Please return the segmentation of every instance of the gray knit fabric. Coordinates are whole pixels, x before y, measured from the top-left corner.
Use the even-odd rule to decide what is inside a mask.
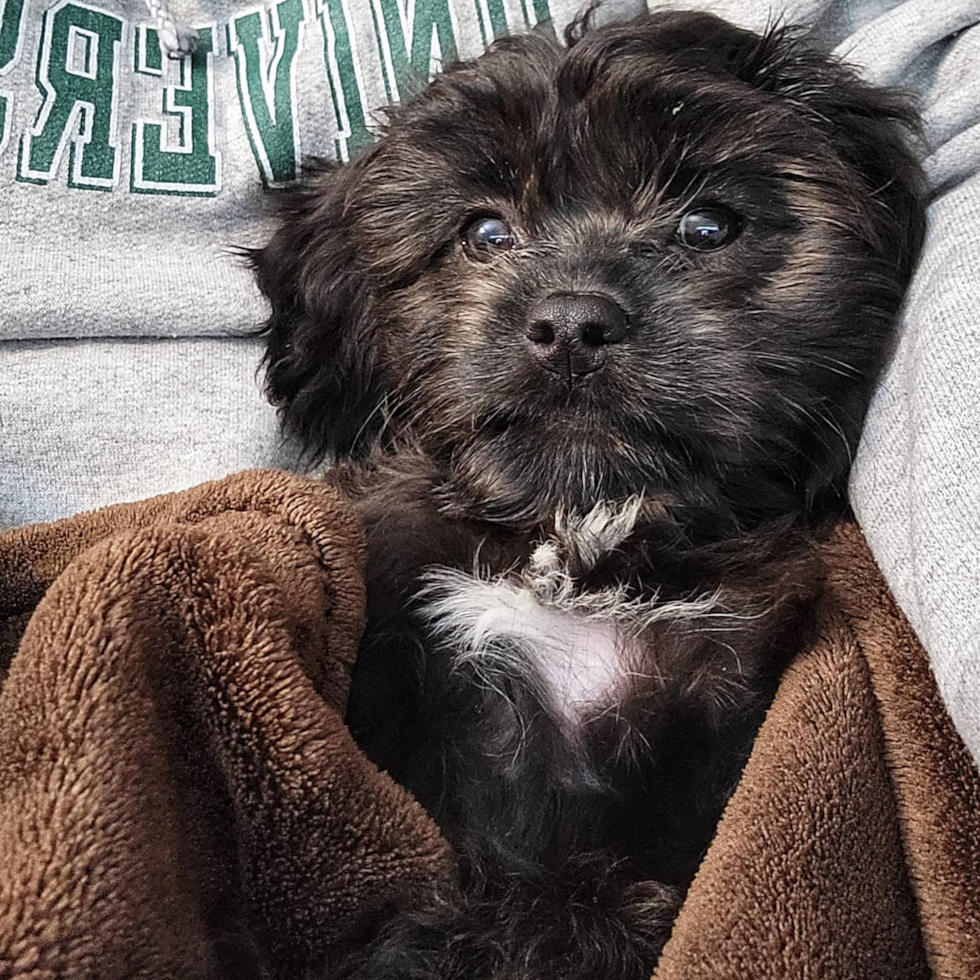
[[[370,140],[374,109],[415,90],[443,59],[477,54],[494,33],[549,19],[563,26],[582,0],[280,0],[270,3],[217,0],[0,0],[0,526],[53,518],[84,508],[182,487],[250,465],[292,465],[255,378],[259,346],[241,335],[261,323],[266,308],[231,246],[259,243],[269,228],[266,187],[289,183],[305,154],[349,156]],[[822,40],[878,81],[910,85],[922,96],[929,150],[925,161],[934,193],[926,253],[909,298],[900,343],[873,406],[852,479],[852,502],[889,582],[932,656],[939,683],[957,725],[980,756],[980,331],[977,315],[980,218],[980,0],[688,0],[657,5],[707,8],[759,30],[779,16],[808,23]],[[169,60],[191,44],[186,24],[198,34],[194,56]],[[643,0],[620,0],[620,9],[637,9]]]
[[[260,344],[254,340],[199,338],[135,340],[82,340],[57,342],[13,342],[6,345],[0,358],[3,392],[3,473],[0,479],[0,506],[26,517],[68,515],[83,507],[117,501],[138,500],[155,491],[184,489],[206,479],[253,466],[292,466],[297,458],[283,448],[271,417],[262,404],[255,368]]]

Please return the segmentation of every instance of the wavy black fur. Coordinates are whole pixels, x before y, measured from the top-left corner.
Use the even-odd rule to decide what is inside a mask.
[[[369,628],[354,676],[349,721],[368,754],[416,793],[458,850],[459,874],[420,907],[381,917],[373,939],[321,967],[329,977],[495,980],[646,980],[709,839],[785,662],[806,640],[820,575],[806,542],[842,507],[850,459],[923,237],[921,173],[908,144],[916,115],[902,93],[874,88],[785,26],[758,36],[706,14],[665,12],[593,29],[586,18],[571,28],[566,49],[538,35],[506,38],[476,61],[451,66],[414,100],[396,110],[379,142],[356,161],[314,175],[286,206],[282,227],[253,263],[273,310],[268,326],[268,388],[288,427],[314,456],[350,459],[336,474],[358,499],[369,533]],[[576,580],[582,591],[625,583],[634,597],[722,594],[725,624],[706,616],[646,632],[644,672],[615,711],[572,740],[531,689],[514,676],[482,688],[433,640],[416,613],[421,573],[432,564],[470,570],[476,557],[492,572],[520,567],[560,510],[579,511],[638,493],[647,500],[637,530],[623,546]],[[574,386],[542,371],[524,339],[531,306],[552,291],[602,291],[623,310],[630,328],[600,371]],[[684,249],[673,234],[684,211],[713,204],[736,213],[742,233],[725,249],[707,254]],[[478,213],[500,214],[518,231],[520,246],[487,264],[472,262],[461,245],[462,228]]]

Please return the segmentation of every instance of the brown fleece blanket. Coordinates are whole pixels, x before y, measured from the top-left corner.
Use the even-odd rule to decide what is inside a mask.
[[[335,490],[283,473],[251,472],[180,493],[0,535],[0,979],[246,978],[241,936],[254,936],[277,977],[298,978],[305,967],[356,941],[379,915],[415,896],[450,867],[446,844],[415,802],[361,756],[342,722],[348,675],[363,620],[362,541],[352,513]],[[980,779],[941,706],[924,653],[890,597],[856,528],[842,525],[828,546],[829,580],[819,639],[787,672],[745,772],[678,918],[654,980],[850,979],[980,978]]]

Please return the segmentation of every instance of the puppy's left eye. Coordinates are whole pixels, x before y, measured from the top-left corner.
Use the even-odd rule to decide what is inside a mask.
[[[681,219],[676,232],[677,239],[684,247],[700,251],[714,251],[726,246],[737,237],[739,230],[738,221],[732,213],[720,208],[702,208],[687,212]]]
[[[518,242],[515,232],[501,217],[482,215],[471,221],[463,230],[463,243],[468,255],[476,260],[486,262],[492,260],[498,253],[515,248]]]

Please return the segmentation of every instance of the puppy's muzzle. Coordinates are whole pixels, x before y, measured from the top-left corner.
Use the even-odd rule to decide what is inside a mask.
[[[569,384],[600,369],[606,361],[608,346],[621,342],[627,334],[627,318],[619,305],[608,296],[600,293],[554,293],[539,301],[531,310],[526,337],[532,354],[545,369],[564,378]]]

